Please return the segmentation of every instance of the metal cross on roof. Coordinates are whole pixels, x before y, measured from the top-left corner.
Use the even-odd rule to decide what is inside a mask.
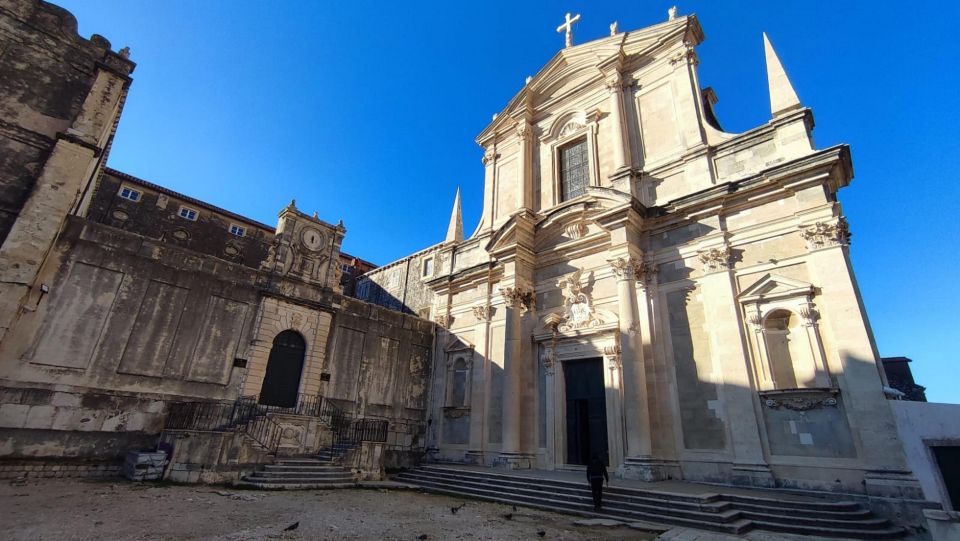
[[[565,31],[565,47],[572,47],[572,24],[580,20],[580,13],[571,18],[571,14],[568,12],[565,16],[565,23],[557,27],[557,32]]]

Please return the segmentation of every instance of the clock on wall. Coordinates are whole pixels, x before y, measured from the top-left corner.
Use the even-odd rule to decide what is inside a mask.
[[[301,239],[303,246],[307,249],[313,251],[317,251],[323,247],[324,243],[324,237],[323,233],[316,229],[311,227],[309,227],[302,230]]]

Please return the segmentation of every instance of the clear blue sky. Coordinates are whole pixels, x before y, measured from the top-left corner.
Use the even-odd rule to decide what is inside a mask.
[[[344,250],[382,265],[443,239],[456,187],[462,187],[465,231],[469,236],[478,222],[482,202],[481,152],[473,139],[520,88],[564,43],[555,29],[567,11],[583,14],[575,30],[576,44],[605,36],[610,22],[618,19],[621,30],[632,30],[665,20],[669,3],[592,1],[548,2],[330,2],[58,0],[78,17],[81,35],[102,34],[117,48],[129,45],[138,68],[109,163],[113,167],[267,223],[294,196],[300,208],[332,222],[342,218],[348,230]],[[958,269],[960,265],[958,104],[957,45],[954,37],[958,3],[710,1],[679,3],[680,14],[697,13],[708,39],[699,47],[701,83],[717,91],[719,119],[727,132],[745,131],[768,120],[761,31],[768,32],[803,103],[814,110],[818,147],[850,143],[856,176],[840,197],[854,235],[850,253],[882,356],[911,356],[915,375],[933,401],[960,402],[960,356],[952,339],[960,335]]]

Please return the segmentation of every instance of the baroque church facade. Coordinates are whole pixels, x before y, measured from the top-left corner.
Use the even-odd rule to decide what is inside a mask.
[[[771,120],[742,134],[724,133],[714,113],[715,94],[698,80],[696,47],[705,37],[695,16],[677,16],[643,29],[574,45],[568,16],[567,45],[536,74],[478,136],[485,172],[482,219],[465,239],[458,195],[445,241],[379,268],[339,252],[346,228],[287,205],[274,228],[105,166],[136,64],[102,37],[80,38],[72,14],[39,0],[0,0],[0,114],[0,390],[0,478],[10,462],[31,460],[30,473],[64,459],[116,461],[127,450],[172,441],[174,468],[186,482],[234,479],[273,455],[314,453],[331,443],[332,424],[318,419],[320,404],[363,426],[382,427],[362,462],[370,477],[423,460],[514,468],[575,469],[599,455],[623,477],[648,480],[675,479],[924,499],[906,463],[878,354],[850,264],[848,227],[836,195],[854,176],[848,147],[815,148],[812,111],[802,105],[770,43],[765,37]],[[269,447],[216,427],[171,427],[174,411],[245,404],[254,401],[276,427]]]
[[[723,132],[712,109],[717,96],[699,82],[696,47],[705,37],[697,19],[672,12],[668,21],[636,31],[619,32],[614,24],[608,37],[573,46],[567,22],[567,43],[508,103],[478,137],[485,171],[482,218],[470,238],[463,237],[458,194],[446,241],[367,273],[358,284],[359,298],[432,318],[439,325],[429,413],[428,456],[435,460],[519,468],[568,469],[599,455],[624,477],[649,480],[680,479],[917,497],[917,484],[905,465],[876,348],[850,262],[848,227],[837,195],[854,176],[847,145],[819,149],[813,144],[813,112],[801,104],[769,40],[764,36],[771,116],[767,123],[740,134]]]

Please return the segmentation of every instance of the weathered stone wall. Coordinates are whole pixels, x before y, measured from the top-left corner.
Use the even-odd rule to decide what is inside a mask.
[[[2,48],[0,55],[0,88],[0,244],[4,240],[30,194],[43,163],[55,145],[58,134],[68,129],[77,117],[96,76],[96,65],[110,50],[110,43],[99,35],[87,40],[77,35],[77,21],[69,12],[52,4],[30,0],[0,0],[0,41]]]
[[[274,228],[248,219],[112,169],[103,169],[87,212],[88,219],[170,244],[256,269],[266,257],[270,246],[274,239]],[[139,200],[133,201],[119,196],[120,187],[132,187],[141,193]],[[178,215],[182,206],[198,211],[196,220],[189,220]],[[241,237],[231,233],[230,226],[234,224],[243,227],[246,233]]]
[[[334,400],[348,412],[360,417],[390,419],[390,424],[386,452],[423,449],[428,395],[428,385],[431,373],[434,325],[428,321],[344,297],[341,310],[335,317],[332,350],[326,371],[331,379],[325,383],[323,395]]]
[[[40,298],[25,312],[0,348],[0,383],[12,389],[3,394],[1,425],[7,428],[62,431],[61,442],[38,447],[7,440],[4,455],[70,454],[71,445],[83,449],[85,441],[102,433],[155,434],[161,428],[165,401],[185,399],[228,399],[236,396],[243,369],[234,366],[234,359],[246,355],[250,329],[260,300],[254,270],[81,219],[71,218],[58,240],[54,257],[40,275],[51,293]]]

